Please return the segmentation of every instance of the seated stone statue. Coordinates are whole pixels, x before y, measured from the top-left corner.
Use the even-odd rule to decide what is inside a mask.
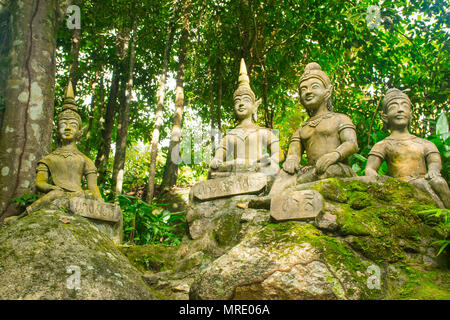
[[[333,112],[331,97],[333,88],[328,76],[317,63],[309,63],[300,79],[299,87],[300,100],[310,117],[295,133],[291,139],[287,156],[282,169],[278,174],[270,192],[269,197],[280,194],[284,189],[297,184],[301,184],[332,177],[352,177],[356,175],[348,164],[348,157],[358,150],[356,133],[355,128],[350,118],[343,114]],[[301,157],[305,150],[308,162],[306,166],[300,167]]]
[[[27,207],[23,215],[30,214],[42,209],[62,210],[85,217],[101,231],[109,236],[115,243],[120,244],[122,236],[123,218],[120,207],[112,203],[103,202],[97,183],[97,171],[93,162],[77,149],[76,143],[82,133],[82,122],[76,106],[71,82],[69,81],[62,110],[57,118],[59,147],[39,161],[36,169],[37,173],[35,182],[37,190],[46,194]],[[86,179],[88,190],[83,190],[81,186],[82,178]]]
[[[446,181],[441,177],[440,173],[442,166],[439,152],[435,145],[431,142],[413,135],[409,133],[409,126],[411,119],[411,102],[408,96],[400,90],[394,88],[388,90],[383,100],[383,111],[381,115],[382,120],[387,128],[391,131],[391,135],[383,140],[375,144],[369,154],[365,172],[366,176],[374,176],[378,175],[378,170],[384,160],[387,163],[389,175],[410,183],[429,194],[435,202],[438,207],[444,208],[450,208],[450,192]]]
[[[256,101],[255,95],[251,89],[244,60],[242,58],[240,67],[239,84],[234,94],[234,110],[238,123],[237,127],[227,132],[217,149],[211,162],[207,181],[200,182],[194,185],[191,190],[191,197],[202,201],[244,194],[258,194],[265,191],[279,170],[278,159],[280,151],[278,137],[269,129],[258,126],[254,121],[260,101]]]
[[[234,94],[234,110],[238,125],[233,129],[228,131],[216,151],[213,159],[210,164],[210,178],[224,177],[237,174],[244,172],[261,172],[268,175],[274,175],[278,173],[279,141],[277,136],[269,129],[258,126],[254,121],[258,107],[262,100],[257,100],[250,86],[244,59],[241,59],[240,73],[239,78],[239,85]]]
[[[87,157],[77,149],[76,142],[81,136],[81,118],[77,112],[73,91],[70,81],[67,89],[62,111],[58,116],[57,122],[58,126],[58,135],[61,146],[49,154],[39,161],[36,169],[37,173],[35,184],[37,189],[46,194],[26,209],[29,211],[34,211],[43,204],[49,202],[66,193],[74,193],[81,194],[90,198],[103,201],[97,185],[97,172],[94,163]],[[81,187],[82,177],[86,178],[88,190],[83,191]]]

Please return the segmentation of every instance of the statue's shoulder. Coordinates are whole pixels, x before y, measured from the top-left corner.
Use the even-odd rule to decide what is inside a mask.
[[[351,118],[347,115],[342,113],[332,112],[334,118],[339,120],[340,123],[353,123]]]

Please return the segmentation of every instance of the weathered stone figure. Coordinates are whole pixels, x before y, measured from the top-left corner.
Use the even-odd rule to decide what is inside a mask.
[[[251,88],[244,60],[241,58],[239,81],[238,87],[234,93],[234,110],[238,123],[237,127],[227,132],[216,151],[213,159],[210,164],[210,169],[207,181],[200,182],[194,185],[191,190],[192,197],[201,201],[244,194],[256,194],[266,191],[267,184],[272,182],[279,169],[278,163],[279,152],[279,139],[271,130],[257,125],[254,120],[260,100],[256,102],[256,98]]]
[[[86,156],[77,149],[76,143],[82,133],[81,127],[82,123],[76,107],[72,86],[70,80],[61,112],[58,117],[58,135],[61,146],[40,160],[37,167],[36,186],[39,191],[46,193],[46,195],[37,201],[34,206],[38,205],[41,201],[48,201],[64,194],[64,192],[83,192],[89,194],[90,197],[103,201],[97,185],[97,172],[94,163]],[[84,192],[81,187],[81,181],[84,176],[86,178],[88,190]]]
[[[384,160],[386,161],[390,177],[391,176],[408,182],[431,195],[437,206],[450,208],[450,192],[446,181],[441,177],[440,173],[442,166],[439,152],[435,145],[429,141],[415,136],[409,133],[409,126],[411,119],[411,102],[408,96],[400,90],[394,88],[387,91],[383,101],[383,110],[381,117],[386,127],[391,131],[391,135],[383,140],[375,144],[369,155],[365,171],[366,176],[376,176],[379,168]]]
[[[291,139],[287,156],[282,169],[279,173],[270,192],[270,196],[279,194],[288,187],[297,184],[301,184],[332,177],[352,177],[356,175],[347,163],[347,158],[358,150],[355,128],[350,118],[343,114],[333,112],[331,97],[333,88],[327,74],[323,72],[319,64],[313,62],[307,65],[299,83],[300,100],[310,117],[295,133]],[[300,167],[301,156],[305,150],[308,161],[307,166]]]
[[[62,110],[57,119],[58,125],[58,135],[60,147],[40,160],[37,165],[36,188],[46,194],[27,207],[25,212],[21,216],[35,212],[42,209],[61,210],[67,210],[71,213],[87,217],[101,231],[110,236],[115,243],[120,244],[122,235],[123,217],[119,206],[104,202],[97,185],[97,171],[93,162],[77,149],[76,142],[82,135],[81,118],[77,112],[72,85],[69,81]],[[86,179],[88,190],[82,190],[81,183],[83,178]]]
[[[245,172],[261,172],[270,175],[274,175],[278,172],[279,140],[277,136],[269,129],[258,126],[254,121],[258,107],[262,100],[256,101],[256,97],[250,86],[249,80],[244,59],[241,59],[239,82],[238,87],[234,93],[234,108],[236,119],[239,121],[237,127],[227,132],[220,145],[217,149],[214,157],[210,164],[210,178],[224,177]]]

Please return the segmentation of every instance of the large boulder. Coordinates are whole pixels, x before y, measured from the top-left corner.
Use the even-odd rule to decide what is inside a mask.
[[[447,238],[449,233],[448,226],[438,219],[429,219],[424,211],[436,208],[428,197],[407,183],[393,179],[380,182],[371,182],[364,178],[350,179],[329,179],[308,185],[307,189],[317,190],[325,200],[324,208],[318,216],[310,221],[290,221],[278,223],[270,218],[267,210],[246,208],[251,197],[232,198],[191,204],[188,215],[191,238],[186,247],[197,248],[190,254],[199,256],[202,251],[214,259],[208,264],[200,258],[197,265],[201,267],[190,288],[190,299],[450,299],[450,278],[446,253],[436,256],[439,245],[435,241]]]
[[[85,218],[61,211],[43,209],[4,225],[0,230],[0,299],[155,299],[142,279],[142,275],[115,246],[111,239]]]

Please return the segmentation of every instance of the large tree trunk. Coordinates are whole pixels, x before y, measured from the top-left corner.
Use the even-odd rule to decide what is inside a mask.
[[[175,102],[175,113],[173,119],[173,125],[171,135],[171,139],[168,151],[162,184],[162,188],[169,188],[175,186],[176,184],[178,172],[178,166],[180,159],[181,125],[182,117],[184,106],[184,80],[186,56],[186,47],[189,37],[189,24],[187,8],[189,1],[186,0],[183,5],[184,6],[183,19],[183,27],[180,40],[179,58],[176,83]]]
[[[5,107],[0,135],[0,185],[2,189],[0,195],[0,220],[19,213],[16,205],[11,202],[12,198],[19,197],[26,193],[34,193],[35,169],[38,160],[51,151],[52,122],[54,111],[55,56],[57,28],[61,23],[66,9],[70,1],[35,0],[31,1],[23,1],[19,4],[15,1],[8,1],[8,8],[1,8],[1,17],[8,17],[7,27],[0,32],[7,32],[9,42],[2,44],[1,76],[4,80],[1,93],[4,97]]]
[[[148,203],[151,203],[154,195],[155,187],[154,183],[156,172],[156,163],[158,152],[158,146],[160,135],[160,129],[163,122],[163,114],[166,80],[171,49],[173,42],[176,25],[176,7],[174,10],[174,14],[168,28],[163,58],[163,64],[159,84],[157,96],[158,98],[156,113],[155,123],[152,135],[151,148],[151,156],[147,192],[145,198]]]
[[[137,19],[134,21],[132,41],[129,54],[128,75],[125,87],[125,97],[123,105],[121,105],[117,130],[116,147],[113,169],[113,185],[116,193],[121,193],[122,191],[124,168],[128,130],[130,118],[130,109],[132,94],[134,72],[136,39]]]

